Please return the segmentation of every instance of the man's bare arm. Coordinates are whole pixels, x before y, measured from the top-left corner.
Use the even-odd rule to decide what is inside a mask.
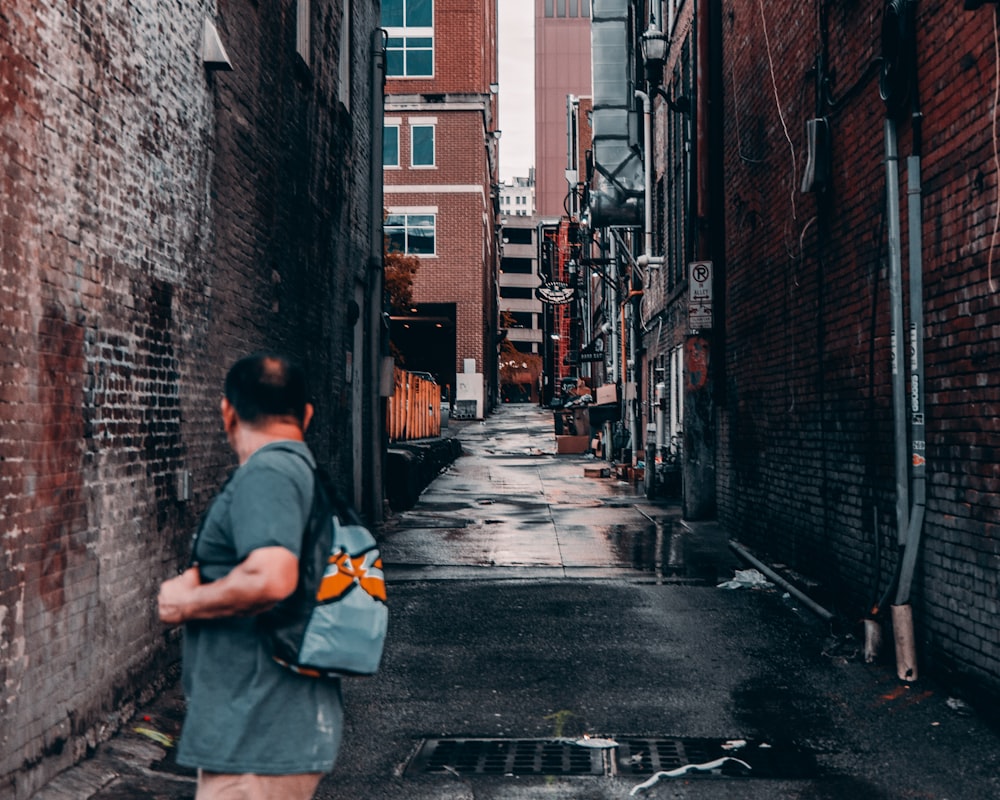
[[[192,567],[179,576],[164,582],[161,586],[158,601],[160,620],[166,624],[177,624],[185,621],[252,615],[267,610],[290,595],[296,587],[298,578],[298,558],[284,547],[274,546],[256,549],[242,562],[223,578],[209,583],[201,583],[198,568]]]

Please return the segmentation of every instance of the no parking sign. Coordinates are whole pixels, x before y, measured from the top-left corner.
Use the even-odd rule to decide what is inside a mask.
[[[696,261],[689,264],[689,298],[688,327],[693,330],[704,329],[711,329],[713,325],[712,303],[713,299],[712,285],[713,279],[713,265],[711,261]]]

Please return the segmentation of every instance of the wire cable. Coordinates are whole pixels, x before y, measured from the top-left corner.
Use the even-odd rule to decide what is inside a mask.
[[[771,79],[777,110],[785,136],[790,148],[792,164],[792,189],[790,196],[793,220],[797,218],[795,199],[795,177],[797,173],[796,157],[793,143],[789,133],[780,102],[777,85],[774,65],[767,27],[764,6],[764,0],[759,0],[759,5],[767,54],[768,58]]]

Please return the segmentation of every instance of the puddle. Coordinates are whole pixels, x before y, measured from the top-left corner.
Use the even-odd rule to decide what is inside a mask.
[[[693,533],[678,520],[669,519],[638,528],[633,525],[616,526],[608,531],[609,542],[621,563],[629,564],[633,569],[650,574],[656,578],[685,580],[713,586],[731,577],[740,562],[728,547],[728,542],[720,537],[710,537]]]

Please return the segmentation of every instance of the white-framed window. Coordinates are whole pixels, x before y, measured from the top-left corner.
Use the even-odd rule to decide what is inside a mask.
[[[433,0],[382,0],[382,26],[387,31],[386,72],[389,77],[429,77],[433,75],[434,41]]]
[[[436,212],[423,209],[419,211],[409,210],[405,211],[395,210],[388,213],[384,226],[384,230],[389,251],[421,256],[435,255],[436,251]]]
[[[432,167],[436,165],[435,152],[435,125],[431,122],[423,120],[411,122],[410,128],[411,142],[411,167]]]
[[[383,127],[383,167],[400,167],[400,127],[398,122],[394,123],[386,121]]]

